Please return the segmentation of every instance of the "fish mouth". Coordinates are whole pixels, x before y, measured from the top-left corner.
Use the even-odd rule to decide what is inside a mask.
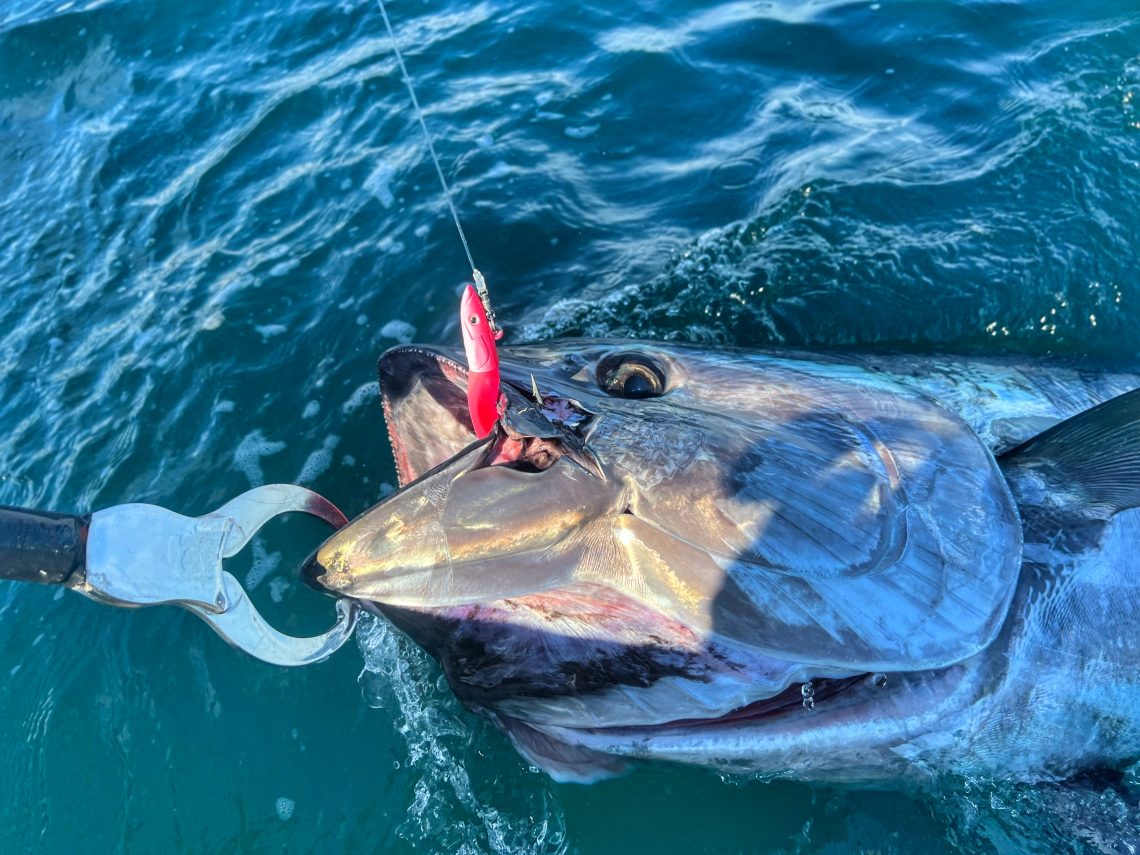
[[[460,453],[477,439],[469,415],[466,394],[468,372],[465,366],[448,353],[416,345],[407,345],[390,349],[381,356],[378,363],[380,394],[400,487],[405,487],[425,473]]]
[[[734,762],[741,762],[740,771],[752,771],[746,760],[734,761],[734,752],[740,752],[742,740],[754,746],[743,750],[772,751],[772,769],[793,768],[797,760],[784,749],[845,718],[867,719],[868,705],[884,699],[885,678],[881,675],[858,674],[846,677],[813,679],[805,683],[794,682],[775,694],[743,705],[719,716],[684,717],[660,722],[620,725],[550,724],[502,714],[492,714],[517,749],[558,781],[589,783],[618,775],[627,769],[627,759],[657,757],[681,759],[704,746],[715,746],[724,753],[718,764],[731,771]]]
[[[480,442],[473,427],[467,400],[468,371],[456,352],[417,345],[405,345],[389,349],[379,358],[378,371],[382,404],[401,489]],[[508,370],[503,372],[502,387],[515,409],[530,410],[531,419],[504,418],[485,442],[486,454],[473,467],[503,466],[531,474],[547,470],[565,454],[602,479],[601,464],[573,436],[554,429],[558,422],[542,423],[542,401],[533,402],[533,392]],[[587,420],[589,415],[575,402],[567,401],[563,407]]]
[[[587,448],[585,430],[594,416],[574,401],[552,396],[535,401],[528,367],[503,366],[501,388],[509,404],[487,438],[477,439],[467,404],[468,371],[457,351],[408,344],[384,352],[378,363],[380,391],[400,489],[326,541],[302,568],[302,576],[311,586],[337,596],[410,608],[446,607],[541,592],[564,582],[575,564],[575,536],[583,527],[620,513],[617,485],[607,483],[601,465]],[[545,573],[533,570],[538,563],[549,567]]]

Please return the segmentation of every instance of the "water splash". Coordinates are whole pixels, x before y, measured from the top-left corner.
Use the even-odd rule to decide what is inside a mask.
[[[393,771],[412,783],[413,796],[397,834],[410,845],[436,851],[514,853],[551,853],[567,851],[564,819],[548,779],[515,761],[515,771],[504,773],[501,759],[494,774],[485,777],[480,773],[492,752],[511,751],[497,733],[467,716],[445,685],[438,685],[438,668],[421,649],[382,620],[365,616],[357,629],[357,639],[365,661],[359,680],[366,703],[391,715],[407,746],[407,758]]]
[[[1124,782],[1083,781],[1078,784],[1026,784],[966,779],[961,786],[948,788],[939,799],[939,817],[945,824],[945,838],[958,851],[965,853],[987,853],[995,851],[1013,851],[1042,855],[1061,852],[1140,853],[1140,808],[1137,804],[1135,790],[1129,790],[1127,776]]]

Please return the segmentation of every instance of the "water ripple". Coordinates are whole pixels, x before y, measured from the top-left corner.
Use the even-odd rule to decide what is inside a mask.
[[[512,338],[622,334],[751,345],[1137,357],[1140,163],[1140,21],[1133,0],[1095,4],[820,2],[766,3],[463,3],[433,0],[390,10],[476,256]],[[153,501],[200,514],[256,482],[303,478],[353,514],[385,495],[395,477],[376,396],[375,354],[401,336],[454,343],[456,288],[468,273],[378,15],[371,3],[257,0],[242,4],[15,0],[0,11],[0,377],[0,502],[85,511],[123,501]],[[367,710],[353,694],[351,654],[297,676],[240,660],[184,614],[126,613],[11,585],[0,590],[1,716],[14,736],[0,753],[5,822],[16,849],[365,848],[396,844],[507,851],[647,845],[702,830],[694,848],[797,850],[825,845],[944,852],[979,828],[978,847],[1033,830],[1006,811],[1021,794],[947,788],[895,822],[898,797],[795,788],[736,789],[699,775],[651,769],[584,793],[529,773],[499,735],[434,685],[439,671],[404,639],[374,623],[363,632]],[[265,535],[256,570],[287,552]],[[282,797],[295,806],[286,824],[275,807]]]

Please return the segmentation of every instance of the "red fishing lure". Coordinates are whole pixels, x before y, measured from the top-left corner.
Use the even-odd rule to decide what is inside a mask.
[[[460,322],[468,366],[467,397],[472,424],[477,437],[482,438],[488,435],[500,415],[500,405],[502,398],[500,390],[500,376],[495,334],[490,325],[482,302],[474,286],[468,284],[461,299]]]

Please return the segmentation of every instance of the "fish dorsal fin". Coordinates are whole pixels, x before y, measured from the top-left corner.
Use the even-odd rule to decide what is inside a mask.
[[[1057,492],[1059,498],[1073,498],[1094,511],[1106,511],[1110,515],[1129,508],[1140,507],[1140,388],[1121,395],[1059,423],[1002,455],[1000,461],[1003,467],[1031,471],[1039,475],[1048,489]]]

